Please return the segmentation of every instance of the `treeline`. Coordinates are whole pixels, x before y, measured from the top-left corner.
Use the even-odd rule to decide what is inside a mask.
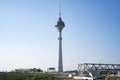
[[[0,80],[62,80],[61,77],[60,78],[57,74],[53,74],[41,73],[12,73],[14,72],[10,73],[6,73],[2,72],[0,74]]]
[[[110,76],[106,77],[106,79],[104,80],[120,80],[120,76]]]

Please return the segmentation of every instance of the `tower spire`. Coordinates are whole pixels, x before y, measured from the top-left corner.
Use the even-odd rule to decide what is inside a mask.
[[[61,0],[59,0],[59,17],[61,17]]]

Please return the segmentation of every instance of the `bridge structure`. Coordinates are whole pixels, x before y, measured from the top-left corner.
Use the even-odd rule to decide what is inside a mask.
[[[83,64],[78,64],[79,75],[81,76],[85,76],[90,77],[90,76],[96,79],[103,78],[104,78],[109,75],[114,75],[118,74],[119,71],[120,73],[120,64],[108,64],[94,63],[81,63]]]

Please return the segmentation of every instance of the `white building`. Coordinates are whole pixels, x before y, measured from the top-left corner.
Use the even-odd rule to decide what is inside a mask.
[[[47,69],[47,72],[52,73],[56,72],[54,67],[51,67]]]
[[[15,72],[24,73],[39,73],[43,72],[43,70],[35,68],[31,69],[15,69]]]

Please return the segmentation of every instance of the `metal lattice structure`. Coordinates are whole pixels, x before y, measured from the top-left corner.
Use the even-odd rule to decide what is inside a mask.
[[[116,71],[120,71],[120,64],[104,64],[90,63],[85,63],[81,64],[78,64],[78,69],[81,70],[79,69],[90,70],[96,70],[100,71],[107,70],[107,71],[111,70]]]
[[[104,64],[98,63],[100,64],[94,63],[84,63],[82,64],[78,64],[78,69],[80,73],[80,75],[84,75],[84,72],[87,72],[92,74],[92,78],[93,77],[97,78],[95,79],[103,77],[104,75],[104,77],[111,74],[118,74],[116,73],[120,72],[120,64]]]

